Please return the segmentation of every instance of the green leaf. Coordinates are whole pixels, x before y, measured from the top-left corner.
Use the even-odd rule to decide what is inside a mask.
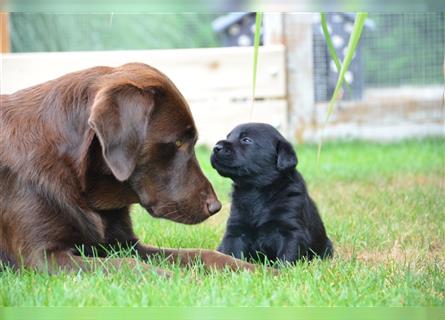
[[[325,13],[321,13],[321,24],[322,28],[325,38],[329,53],[334,62],[336,66],[337,72],[340,73],[341,67],[341,63],[338,57],[334,46],[328,29],[328,26]],[[348,91],[352,96],[352,91],[348,83],[345,82]]]
[[[357,13],[357,14],[348,44],[347,51],[342,64],[340,70],[337,82],[332,96],[328,106],[328,110],[326,118],[324,125],[326,125],[333,111],[334,106],[337,101],[340,90],[344,80],[344,76],[349,67],[358,44],[361,36],[368,13]],[[317,155],[317,162],[319,162],[322,144],[321,137],[320,139]]]
[[[257,70],[258,54],[259,46],[260,42],[260,38],[262,19],[262,12],[258,12],[256,13],[255,26],[254,49],[253,70],[253,76],[252,97],[252,104],[255,99],[256,83]]]
[[[340,62],[333,44],[330,35],[328,28],[326,17],[325,13],[321,13],[321,24],[330,55],[334,62],[336,66],[338,72],[340,72],[341,66],[341,62]]]

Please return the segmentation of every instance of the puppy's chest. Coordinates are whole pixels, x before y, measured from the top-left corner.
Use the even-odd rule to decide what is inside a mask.
[[[260,198],[250,201],[234,200],[232,204],[231,212],[231,216],[239,223],[254,228],[258,228],[272,220],[272,216],[273,206],[267,204]]]
[[[283,202],[273,197],[262,196],[258,197],[243,197],[239,194],[233,198],[231,212],[228,227],[228,233],[235,237],[238,237],[254,248],[257,246],[263,247],[264,243],[274,242],[292,235],[295,228],[295,222],[294,215],[283,209]]]

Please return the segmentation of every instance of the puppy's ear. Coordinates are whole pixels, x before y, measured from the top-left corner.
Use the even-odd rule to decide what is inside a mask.
[[[154,93],[150,90],[145,90],[136,86],[135,84],[124,82],[126,83],[115,84],[98,92],[93,103],[88,123],[96,133],[101,145],[104,158],[107,164],[116,178],[120,181],[124,181],[128,179],[134,170],[140,152],[146,137],[149,118],[151,112],[154,107]]]
[[[279,141],[277,145],[277,169],[280,171],[284,171],[295,168],[297,164],[297,159],[296,154],[292,146],[289,142],[285,141]]]

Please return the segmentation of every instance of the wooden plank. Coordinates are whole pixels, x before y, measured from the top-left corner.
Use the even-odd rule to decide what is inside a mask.
[[[263,32],[263,41],[264,45],[279,45],[277,44],[284,45],[283,20],[283,13],[273,12],[269,12],[264,14],[264,18],[263,19],[264,23]]]
[[[376,124],[389,123],[395,123],[404,121],[419,122],[429,121],[434,122],[443,122],[443,112],[442,100],[443,88],[440,86],[433,86],[429,87],[421,87],[417,88],[411,87],[410,89],[400,88],[377,90],[373,90],[369,93],[365,93],[364,99],[357,101],[340,101],[334,110],[327,125],[333,125],[343,123],[355,123],[359,124],[372,123]],[[318,127],[323,124],[325,120],[328,107],[328,103],[320,103],[316,105],[316,123]]]
[[[0,12],[0,52],[2,53],[6,53],[10,51],[10,47],[9,26],[9,14],[6,12]]]
[[[445,136],[444,124],[443,91],[443,86],[391,88],[369,90],[365,92],[364,99],[360,101],[342,101],[338,103],[327,125],[323,127],[327,110],[327,103],[316,104],[316,117],[313,126],[305,130],[304,134],[305,140],[317,141],[320,135],[325,139],[349,138],[382,141],[388,141],[411,137],[419,137],[431,135]]]
[[[248,47],[236,48],[177,49],[173,50],[82,52],[32,53],[3,54],[3,71],[1,77],[1,89],[2,93],[8,93],[58,77],[66,73],[98,65],[118,66],[128,62],[143,62],[156,67],[168,75],[183,93],[186,98],[197,100],[212,97],[250,97],[252,89],[252,71],[253,49]],[[285,62],[283,46],[268,46],[260,48],[256,95],[260,98],[285,98]]]

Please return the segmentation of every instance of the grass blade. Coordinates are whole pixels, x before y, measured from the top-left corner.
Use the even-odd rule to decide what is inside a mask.
[[[258,12],[256,13],[255,24],[255,30],[254,45],[254,49],[253,70],[253,75],[252,96],[252,101],[250,114],[250,118],[252,118],[254,101],[255,101],[256,85],[257,67],[258,59],[258,55],[260,40],[261,29],[262,19],[262,12]]]
[[[324,35],[328,48],[330,54],[336,66],[338,72],[340,72],[341,66],[341,62],[340,62],[335,49],[329,32],[325,13],[321,13],[321,24]]]
[[[328,49],[329,53],[335,64],[338,73],[340,73],[341,67],[341,63],[338,57],[329,32],[325,13],[321,13],[321,24],[324,35]],[[345,81],[346,87],[350,95],[352,95],[352,91],[348,83],[346,82]]]
[[[343,83],[345,74],[348,69],[360,39],[368,13],[357,13],[357,14],[348,44],[347,51],[342,64],[340,70],[335,89],[332,96],[328,106],[328,110],[324,125],[326,125],[332,113]],[[320,136],[320,141],[318,147],[317,158],[317,162],[319,162],[322,144],[322,140]]]

